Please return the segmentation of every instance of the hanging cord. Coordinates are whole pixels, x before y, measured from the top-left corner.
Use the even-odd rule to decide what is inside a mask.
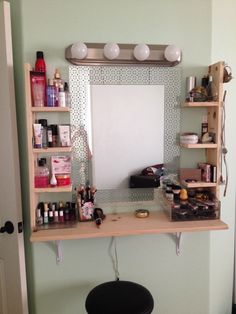
[[[114,237],[112,237],[109,245],[109,254],[111,258],[114,272],[115,272],[115,277],[118,282],[120,276],[118,266],[118,258],[116,242],[116,238]]]
[[[228,184],[228,167],[226,157],[226,155],[228,151],[226,147],[225,146],[225,124],[226,116],[225,107],[226,91],[224,91],[222,106],[222,116],[221,135],[221,147],[222,145],[221,152],[221,175],[220,179],[221,183],[226,183],[225,184],[225,186],[223,196],[227,196],[226,195]],[[226,178],[224,182],[222,172],[222,162],[224,162]]]

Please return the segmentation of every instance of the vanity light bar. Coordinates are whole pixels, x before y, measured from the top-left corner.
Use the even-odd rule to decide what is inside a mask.
[[[67,47],[65,51],[65,56],[66,60],[75,65],[107,65],[111,64],[124,65],[130,64],[131,65],[149,65],[166,67],[170,67],[175,66],[180,63],[182,58],[182,54],[180,49],[174,45],[167,45],[125,44],[107,43],[109,44],[99,43],[86,43],[78,42]]]

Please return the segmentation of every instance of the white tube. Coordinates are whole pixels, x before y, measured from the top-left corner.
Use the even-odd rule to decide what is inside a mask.
[[[33,124],[34,141],[34,147],[37,148],[42,148],[42,128],[41,124]]]

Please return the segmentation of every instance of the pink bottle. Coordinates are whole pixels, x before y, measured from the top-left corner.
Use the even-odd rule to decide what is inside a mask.
[[[38,160],[38,165],[35,169],[35,188],[45,188],[49,186],[49,170],[47,166],[46,165],[46,158],[42,158]]]

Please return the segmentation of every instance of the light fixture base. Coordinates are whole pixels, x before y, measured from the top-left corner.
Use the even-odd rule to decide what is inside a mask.
[[[133,65],[149,65],[165,67],[171,67],[175,66],[181,62],[182,55],[178,59],[178,60],[171,62],[165,59],[164,54],[165,50],[169,45],[148,45],[150,52],[149,57],[143,61],[139,61],[134,57],[133,52],[136,44],[118,44],[120,51],[119,55],[116,59],[108,60],[104,55],[104,49],[105,43],[85,43],[87,47],[87,56],[85,59],[81,59],[73,58],[71,53],[71,49],[72,45],[66,48],[65,52],[65,56],[66,60],[75,65],[115,65],[113,64],[122,65],[128,65],[126,64]]]

